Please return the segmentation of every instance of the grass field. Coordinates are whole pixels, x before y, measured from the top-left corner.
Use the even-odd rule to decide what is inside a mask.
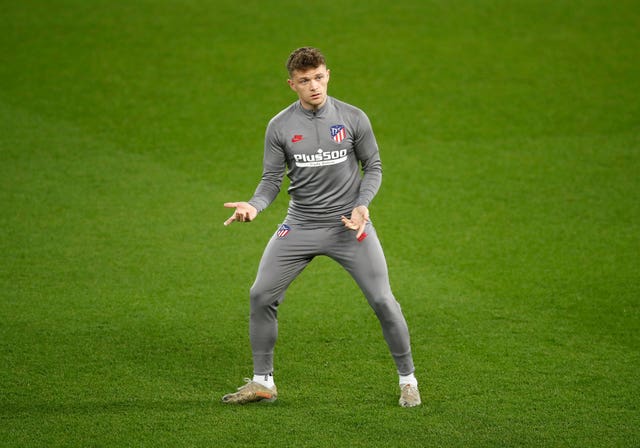
[[[358,0],[350,2],[155,0],[27,0],[2,3],[0,48],[0,447],[361,446],[505,447],[509,446],[640,447],[640,10],[638,1],[494,0]],[[295,99],[285,82],[284,61],[293,48],[313,44],[324,50],[333,73],[329,93],[364,109],[373,121],[386,173],[371,212],[386,251],[393,288],[409,323],[424,405],[413,410],[398,407],[397,377],[375,317],[349,276],[330,260],[319,258],[292,284],[281,310],[275,376],[281,396],[276,403],[237,407],[221,405],[220,396],[235,389],[252,370],[248,338],[248,294],[263,247],[287,210],[285,193],[252,224],[223,227],[225,201],[249,199],[260,177],[264,126],[272,116]]]

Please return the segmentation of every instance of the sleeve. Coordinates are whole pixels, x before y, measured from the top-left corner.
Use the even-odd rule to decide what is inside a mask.
[[[265,137],[263,163],[263,171],[261,179],[255,191],[253,196],[248,202],[260,212],[269,206],[278,195],[286,169],[286,159],[283,145],[280,143],[272,120],[267,127]]]
[[[363,174],[358,197],[356,202],[356,206],[363,205],[368,207],[378,191],[382,180],[382,164],[379,155],[378,145],[369,119],[364,112],[360,111],[360,116],[356,127],[355,144],[355,149],[356,155],[362,167]]]

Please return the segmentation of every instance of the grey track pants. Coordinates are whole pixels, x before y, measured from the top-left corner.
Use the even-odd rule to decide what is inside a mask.
[[[340,226],[320,228],[309,228],[302,225],[290,224],[288,232],[276,232],[268,243],[263,254],[255,281],[250,291],[250,337],[255,375],[273,373],[273,354],[278,332],[277,309],[284,299],[286,289],[315,256],[325,255],[335,260],[347,270],[357,283],[380,321],[384,337],[394,360],[399,374],[408,375],[414,371],[408,328],[400,306],[394,297],[390,286],[386,262],[382,248],[373,225],[369,222],[366,229],[368,236],[361,242],[356,241],[355,232]]]

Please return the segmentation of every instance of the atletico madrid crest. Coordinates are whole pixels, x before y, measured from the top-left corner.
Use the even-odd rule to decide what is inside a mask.
[[[288,225],[284,224],[282,224],[278,229],[276,233],[277,238],[282,239],[280,238],[284,238],[287,236],[291,229]]]
[[[341,142],[345,139],[346,135],[346,129],[344,125],[333,125],[330,129],[332,139],[337,143]]]

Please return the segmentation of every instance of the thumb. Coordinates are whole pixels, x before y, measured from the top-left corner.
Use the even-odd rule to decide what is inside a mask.
[[[367,221],[363,221],[357,229],[356,236],[356,238],[360,241],[361,236],[363,235],[366,227]]]

